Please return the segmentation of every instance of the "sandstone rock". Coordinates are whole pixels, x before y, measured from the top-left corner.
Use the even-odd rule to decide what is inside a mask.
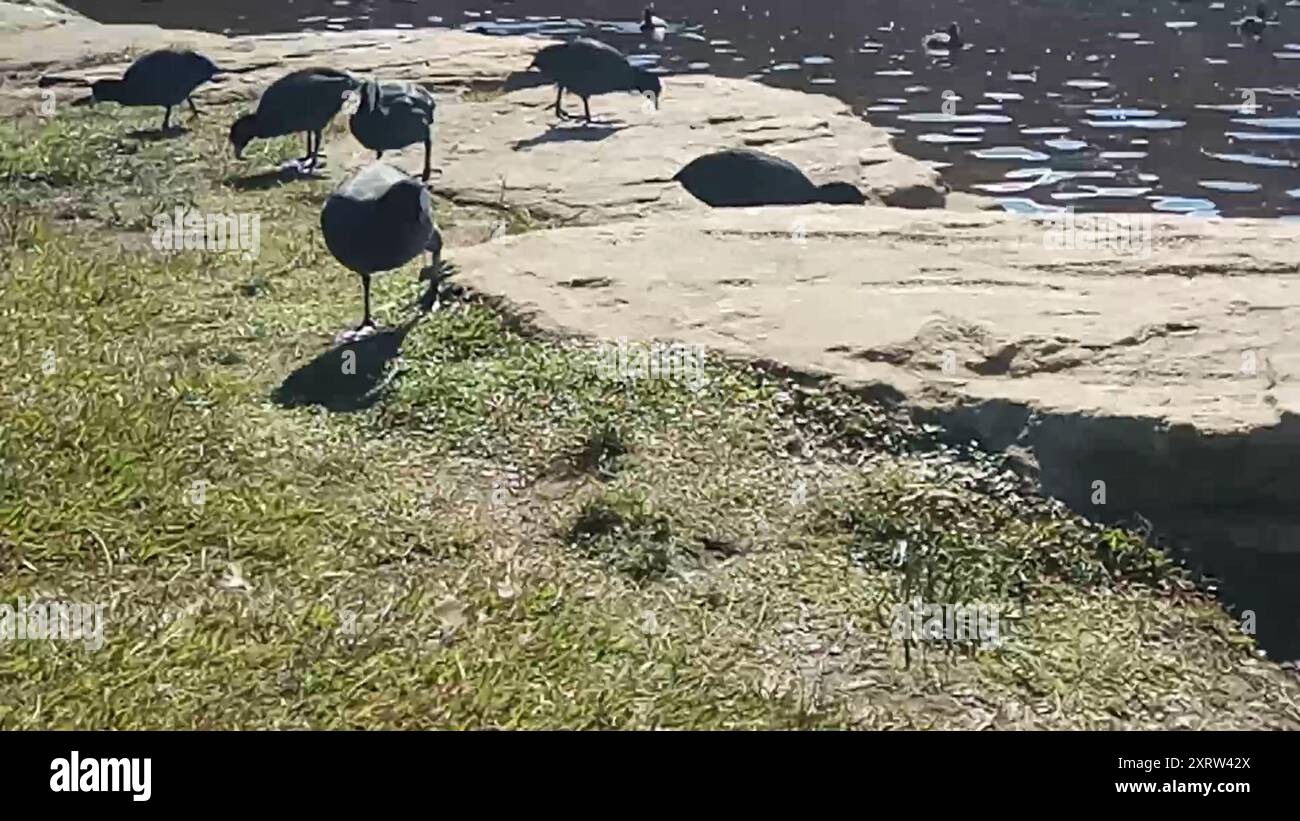
[[[0,71],[17,79],[16,88],[62,83],[74,88],[104,77],[116,77],[143,51],[168,45],[198,48],[231,73],[199,91],[199,102],[253,101],[272,80],[293,69],[323,64],[367,75],[420,82],[439,91],[435,190],[457,200],[518,207],[554,220],[594,223],[664,211],[708,212],[708,208],[685,193],[670,177],[695,156],[727,146],[754,146],[796,162],[817,182],[841,179],[857,183],[877,201],[909,207],[942,206],[945,194],[937,173],[926,164],[895,151],[887,133],[854,115],[848,106],[830,97],[774,88],[750,81],[692,75],[667,77],[663,107],[658,111],[634,94],[608,95],[592,101],[600,126],[567,125],[559,128],[549,107],[555,92],[540,75],[525,72],[535,52],[549,41],[525,37],[494,37],[449,30],[379,30],[356,32],[317,32],[233,38],[199,32],[168,31],[146,26],[102,26],[86,21],[83,25],[0,36]],[[341,147],[329,147],[339,174],[368,162],[373,156],[348,136]],[[387,160],[420,168],[416,150],[386,156]],[[467,101],[504,84],[515,89],[484,101]]]
[[[774,88],[748,81],[698,75],[666,77],[661,109],[634,95],[610,95],[592,100],[598,125],[555,124],[552,87],[516,91],[485,103],[445,107],[439,134],[444,160],[436,188],[462,200],[496,202],[504,192],[508,201],[554,218],[589,224],[671,211],[705,215],[711,210],[670,179],[688,162],[704,153],[731,146],[754,147],[792,161],[818,183],[842,179],[857,184],[877,201],[911,207],[942,206],[945,195],[936,173],[925,164],[894,151],[886,133],[853,115],[849,108],[833,98]],[[579,101],[570,98],[571,110],[581,110]]]
[[[477,285],[521,303],[535,302],[561,324],[599,335],[622,329],[631,337],[674,337],[859,379],[881,380],[899,388],[1003,400],[1050,409],[1158,418],[1208,431],[1234,432],[1276,424],[1283,412],[1300,412],[1300,349],[1288,339],[1300,320],[1300,279],[1294,253],[1300,225],[1260,220],[1212,220],[1154,217],[1149,254],[1048,248],[1044,222],[1009,215],[864,207],[803,206],[706,211],[685,221],[669,214],[631,223],[512,237],[459,252]],[[572,288],[566,282],[601,280],[599,289]]]
[[[54,0],[13,0],[0,3],[0,32],[36,29],[65,24],[69,22],[89,22],[75,11]]]
[[[543,330],[605,338],[660,339],[702,344],[742,360],[775,362],[796,370],[834,377],[942,425],[957,439],[973,439],[1037,465],[1042,490],[1101,520],[1137,511],[1168,531],[1283,556],[1289,573],[1300,569],[1300,484],[1294,480],[1300,459],[1300,275],[1294,258],[1300,225],[1258,220],[1151,219],[1149,255],[1046,247],[1043,224],[1013,215],[807,206],[716,211],[684,220],[673,215],[589,228],[566,228],[499,239],[454,253],[465,284],[496,297]]]

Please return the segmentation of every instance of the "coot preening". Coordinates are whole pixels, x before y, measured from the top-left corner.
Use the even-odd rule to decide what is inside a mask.
[[[929,33],[923,40],[924,49],[940,51],[961,51],[963,44],[960,32],[960,27],[954,22],[949,25],[946,31]]]
[[[535,57],[531,66],[555,81],[557,85],[556,114],[562,119],[571,119],[561,106],[562,96],[566,89],[580,96],[583,100],[586,122],[591,123],[589,100],[590,96],[621,91],[632,91],[652,95],[657,109],[662,88],[659,77],[653,73],[630,64],[625,56],[615,48],[602,42],[587,38],[578,38],[572,41],[543,48]]]
[[[192,98],[192,92],[219,72],[218,67],[206,56],[191,50],[162,49],[150,52],[142,56],[133,63],[119,80],[107,79],[92,83],[92,100],[116,102],[128,106],[164,106],[165,112],[161,130],[169,130],[171,109],[184,102],[188,102],[194,115],[199,113]]]
[[[327,248],[339,262],[362,278],[364,294],[364,318],[357,331],[374,327],[370,306],[370,279],[372,275],[401,267],[427,250],[433,254],[433,266],[437,266],[443,241],[434,221],[429,192],[419,180],[383,163],[372,163],[337,188],[327,199],[321,214],[321,227]]]
[[[731,149],[704,155],[690,162],[673,177],[698,199],[713,207],[735,207],[821,203],[863,205],[867,200],[858,188],[846,182],[833,182],[818,186],[793,164],[775,156],[748,149]]]
[[[381,158],[385,150],[398,150],[422,141],[425,147],[425,160],[422,179],[428,180],[431,170],[431,131],[436,105],[433,95],[421,86],[404,82],[380,82],[371,80],[365,83],[360,90],[360,104],[350,120],[351,131],[362,145],[377,152],[377,157]]]
[[[264,91],[254,113],[240,117],[231,127],[230,138],[236,157],[241,159],[244,148],[252,139],[276,137],[302,132],[306,133],[307,153],[302,159],[312,168],[316,166],[320,151],[321,133],[342,107],[346,94],[360,86],[360,81],[348,73],[328,68],[315,67],[293,72],[279,79]]]

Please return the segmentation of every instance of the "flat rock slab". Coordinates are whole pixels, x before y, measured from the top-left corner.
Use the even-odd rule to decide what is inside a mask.
[[[135,58],[150,50],[166,47],[189,48],[201,51],[230,73],[199,89],[196,99],[218,103],[255,100],[266,86],[287,72],[312,66],[328,66],[395,79],[418,81],[435,88],[450,90],[499,86],[514,68],[526,68],[533,54],[545,41],[521,37],[493,37],[452,30],[370,30],[354,32],[321,32],[235,37],[205,32],[163,29],[145,25],[103,25],[81,18],[70,18],[56,25],[47,24],[24,31],[0,31],[0,70],[11,79],[6,92],[17,92],[23,84],[66,86],[71,94],[83,94],[91,81],[120,76]]]
[[[1300,226],[1277,222],[1152,219],[1153,246],[1149,255],[1047,248],[1043,222],[1001,214],[955,214],[872,207],[807,206],[712,210],[688,220],[657,217],[628,224],[521,235],[458,251],[457,260],[474,286],[539,310],[558,324],[600,337],[672,338],[853,379],[884,381],[909,392],[950,392],[1099,415],[1123,413],[1229,432],[1277,423],[1283,411],[1300,412],[1300,277],[1296,257]]]
[[[1242,503],[1300,513],[1300,484],[1294,481],[1300,448],[1300,280],[1295,253],[1300,227],[1287,222],[1152,218],[1148,254],[1051,248],[1044,225],[1024,217],[871,207],[806,207],[715,210],[687,220],[671,216],[589,228],[567,228],[503,238],[454,252],[466,285],[499,298],[541,328],[611,340],[675,340],[846,381],[892,400],[996,449],[1016,447],[1032,456],[1046,492],[1087,508],[1098,480],[1108,483],[1110,510],[1205,512]],[[1264,549],[1297,550],[1299,545],[1266,537]]]
[[[843,179],[855,183],[876,200],[888,204],[921,207],[942,206],[945,196],[936,173],[923,163],[897,153],[885,132],[867,123],[836,99],[765,86],[754,82],[701,75],[667,76],[660,108],[634,94],[614,94],[591,99],[595,124],[558,121],[552,109],[556,94],[551,86],[515,91],[489,102],[447,107],[439,128],[440,169],[436,189],[470,201],[495,202],[500,198],[557,219],[589,224],[670,211],[707,213],[710,209],[672,181],[672,176],[696,156],[724,148],[742,146],[769,152],[796,163],[817,183]],[[581,114],[581,101],[566,94],[567,111]]]
[[[85,96],[88,82],[120,75],[139,53],[166,45],[200,49],[229,73],[197,92],[198,103],[253,102],[271,81],[292,70],[320,64],[371,76],[420,82],[438,93],[434,190],[455,200],[520,208],[546,219],[587,225],[660,212],[708,210],[671,181],[672,174],[700,154],[726,147],[749,146],[795,161],[818,183],[843,179],[857,184],[876,202],[909,207],[942,207],[946,192],[937,173],[928,164],[895,151],[887,132],[864,121],[837,99],[766,86],[756,82],[692,75],[666,77],[661,110],[635,94],[610,94],[591,101],[598,125],[562,124],[553,114],[554,89],[528,67],[535,52],[551,41],[528,37],[497,37],[450,30],[376,30],[357,32],[314,32],[230,38],[202,32],[167,31],[147,26],[104,26],[80,18],[61,25],[0,35],[0,71],[16,79],[5,91],[38,100],[41,82],[72,97]],[[327,145],[338,176],[374,159],[350,135]],[[384,159],[414,172],[422,166],[422,146],[386,155]],[[581,101],[569,95],[569,111],[581,113]],[[481,93],[506,87],[514,90],[494,97]]]
[[[14,31],[29,30],[61,25],[86,19],[74,11],[53,0],[21,0],[21,2],[0,2],[0,31]]]

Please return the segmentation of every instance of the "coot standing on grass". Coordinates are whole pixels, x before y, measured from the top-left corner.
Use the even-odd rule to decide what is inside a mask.
[[[434,220],[429,192],[421,182],[386,164],[374,162],[340,186],[328,197],[321,214],[321,228],[327,248],[339,262],[362,278],[364,294],[364,318],[357,332],[375,328],[370,305],[370,279],[372,275],[401,267],[427,250],[433,254],[433,267],[438,265],[442,241]],[[430,287],[437,287],[436,274]]]
[[[316,168],[320,151],[321,133],[341,108],[346,95],[360,86],[360,81],[348,73],[328,68],[317,67],[295,71],[278,80],[265,90],[254,113],[240,117],[231,127],[230,138],[236,157],[242,159],[243,150],[252,139],[277,137],[302,132],[306,135],[307,153],[300,162],[306,162],[308,167]]]
[[[421,86],[404,82],[380,82],[371,80],[361,86],[359,106],[350,119],[351,131],[362,145],[376,152],[379,159],[386,150],[398,150],[422,141],[425,147],[425,159],[422,179],[427,181],[431,171],[431,131],[436,105],[433,95]]]
[[[775,156],[748,149],[731,149],[704,155],[690,162],[673,177],[698,199],[713,207],[736,207],[822,203],[863,205],[867,200],[858,188],[846,182],[834,182],[818,186],[793,164]]]
[[[562,94],[568,89],[583,99],[586,123],[592,121],[589,105],[590,96],[622,91],[632,91],[652,95],[657,109],[662,88],[659,77],[653,73],[630,64],[625,56],[615,48],[602,42],[587,38],[578,38],[572,41],[543,48],[535,57],[531,66],[555,81],[557,86],[556,115],[562,119],[571,119],[562,106]]]
[[[167,131],[170,127],[170,116],[172,108],[187,101],[195,117],[199,114],[191,95],[198,86],[208,81],[219,72],[218,67],[206,56],[191,50],[162,49],[150,52],[137,59],[118,80],[111,79],[101,80],[92,84],[92,101],[114,101],[125,106],[163,106],[166,110],[160,130]]]

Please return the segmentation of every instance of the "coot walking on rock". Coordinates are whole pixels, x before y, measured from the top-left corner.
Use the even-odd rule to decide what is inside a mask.
[[[571,118],[562,108],[562,95],[566,89],[579,95],[583,99],[586,123],[592,121],[588,100],[591,96],[621,91],[632,91],[652,95],[657,109],[662,88],[659,77],[654,73],[632,65],[623,54],[613,47],[602,42],[587,38],[578,38],[569,42],[546,47],[536,55],[531,66],[555,81],[557,85],[556,113],[562,120]]]

